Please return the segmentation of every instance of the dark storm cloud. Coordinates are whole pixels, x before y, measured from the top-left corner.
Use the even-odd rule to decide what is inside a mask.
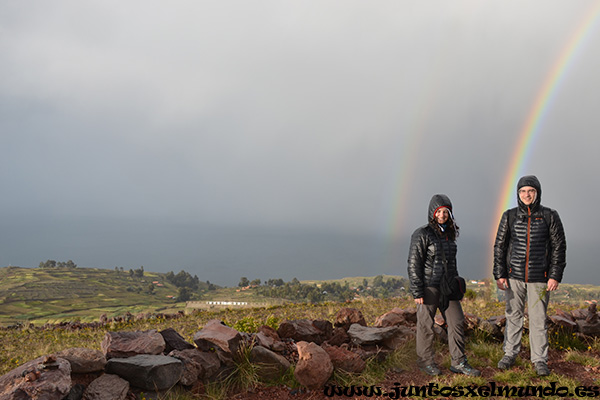
[[[461,1],[446,4],[415,2],[264,2],[128,2],[88,3],[61,1],[53,4],[12,2],[0,4],[0,181],[3,187],[0,212],[12,232],[2,243],[0,264],[34,265],[46,258],[79,258],[79,264],[111,268],[114,264],[145,262],[146,268],[170,268],[170,262],[186,267],[219,263],[194,247],[187,229],[226,226],[297,230],[380,237],[390,241],[380,246],[395,246],[423,221],[427,203],[432,193],[445,192],[452,196],[463,231],[468,263],[473,275],[489,270],[489,236],[494,228],[501,188],[521,131],[546,78],[594,4],[583,1],[575,5],[553,0],[521,3]],[[569,255],[569,268],[579,271],[591,270],[598,251],[584,244],[600,220],[592,213],[582,212],[583,196],[573,196],[572,190],[584,190],[586,199],[599,196],[594,169],[600,119],[596,111],[599,89],[600,40],[590,33],[560,80],[527,164],[527,173],[537,173],[544,188],[544,203],[559,210],[576,251]],[[373,273],[404,273],[404,248],[390,261],[372,266]],[[136,235],[133,228],[171,232],[168,236],[149,236],[127,251],[126,242]],[[111,221],[128,239],[110,241],[98,221]],[[306,262],[305,277],[329,269],[334,278],[349,271],[320,268],[318,258]],[[148,249],[151,243],[163,243],[161,253]],[[234,261],[235,280],[245,264]],[[334,245],[330,259],[346,251]],[[280,267],[292,276],[297,264]],[[371,245],[367,254],[387,252]],[[349,270],[359,275],[363,262]],[[199,275],[212,273],[199,267]]]

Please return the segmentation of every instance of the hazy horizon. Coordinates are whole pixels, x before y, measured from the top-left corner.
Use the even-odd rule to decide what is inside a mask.
[[[235,226],[217,226],[151,221],[103,220],[90,221],[38,220],[37,225],[28,227],[26,237],[14,237],[15,229],[4,229],[0,235],[0,251],[15,242],[27,241],[36,252],[26,251],[15,256],[25,262],[7,264],[24,267],[37,267],[40,262],[52,259],[59,261],[72,260],[81,267],[111,269],[121,267],[127,270],[143,266],[147,271],[162,272],[185,270],[203,281],[208,281],[223,286],[236,286],[242,276],[263,281],[279,278],[289,281],[295,277],[301,280],[322,280],[358,276],[395,275],[406,276],[410,231],[402,238],[380,235],[322,231],[298,228]],[[491,265],[492,249],[487,238],[463,232],[458,240],[458,257],[459,272],[468,279],[491,279]],[[573,268],[568,263],[563,282],[600,285],[600,278],[595,273],[593,278],[578,273],[579,268]],[[592,263],[583,256],[586,252],[575,244],[570,247],[570,263]],[[595,266],[588,264],[591,271]]]

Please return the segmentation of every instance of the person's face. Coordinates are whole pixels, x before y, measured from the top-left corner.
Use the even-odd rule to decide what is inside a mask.
[[[537,193],[536,189],[530,186],[525,186],[521,188],[520,188],[518,193],[520,199],[524,204],[528,206],[530,205],[535,201]]]
[[[442,224],[446,223],[448,221],[449,217],[449,212],[448,208],[444,207],[442,207],[437,210],[435,214],[435,218],[437,222],[437,223]]]

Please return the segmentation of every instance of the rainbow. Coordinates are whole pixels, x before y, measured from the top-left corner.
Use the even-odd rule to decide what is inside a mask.
[[[585,15],[582,22],[574,32],[562,51],[545,79],[541,88],[526,119],[525,123],[519,134],[517,143],[510,163],[510,167],[505,177],[502,188],[501,197],[494,218],[492,233],[492,244],[495,238],[498,222],[503,212],[516,204],[516,186],[518,179],[522,176],[533,149],[533,145],[540,133],[542,123],[547,115],[568,72],[578,55],[585,46],[600,16],[600,2],[596,2]]]

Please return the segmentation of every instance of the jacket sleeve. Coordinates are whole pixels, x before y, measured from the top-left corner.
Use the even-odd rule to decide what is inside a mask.
[[[494,259],[493,274],[495,279],[497,280],[501,278],[508,278],[507,256],[510,239],[510,228],[508,222],[508,215],[509,211],[505,211],[502,216],[499,225],[494,246]]]
[[[555,210],[551,210],[550,217],[549,235],[550,241],[550,261],[548,274],[548,278],[554,279],[561,283],[564,269],[566,266],[566,239],[563,226],[560,218],[558,214]]]
[[[426,238],[427,236],[423,228],[420,228],[415,231],[411,237],[411,241],[408,260],[408,275],[410,282],[410,290],[412,295],[415,299],[424,297],[425,279],[424,272],[427,247]]]

